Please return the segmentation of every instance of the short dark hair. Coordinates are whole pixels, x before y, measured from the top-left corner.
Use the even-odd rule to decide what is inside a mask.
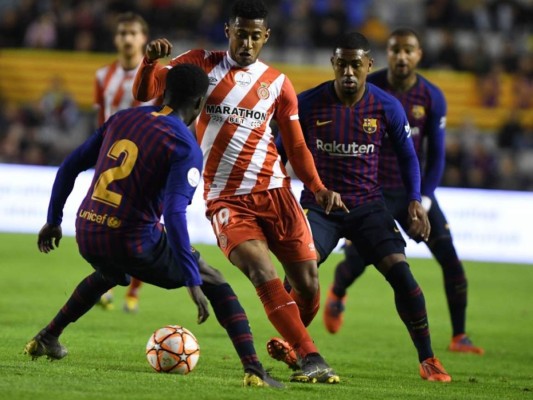
[[[415,37],[420,47],[421,45],[421,41],[420,37],[417,32],[410,28],[402,27],[400,28],[394,29],[389,35],[388,37],[389,39],[393,37],[400,37],[411,36]]]
[[[335,42],[335,46],[333,49],[334,54],[337,49],[361,49],[366,52],[370,52],[370,45],[368,39],[362,34],[358,32],[349,32],[341,35],[337,38]]]
[[[127,12],[119,14],[116,18],[115,23],[116,29],[120,23],[132,23],[136,22],[140,24],[143,34],[148,35],[149,30],[148,25],[145,19],[140,15],[136,13],[132,12]]]
[[[266,20],[268,14],[268,10],[266,6],[262,0],[237,0],[233,5],[230,17],[230,21],[234,22],[237,17],[248,19],[262,19]]]
[[[168,97],[168,102],[180,105],[185,105],[202,97],[205,95],[209,85],[209,80],[207,75],[203,69],[193,64],[177,64],[168,71],[166,78],[166,94]]]

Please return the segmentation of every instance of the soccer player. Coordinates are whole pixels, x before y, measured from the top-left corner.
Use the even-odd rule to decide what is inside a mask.
[[[310,194],[329,213],[332,209],[344,207],[339,195],[326,189],[317,173],[312,157],[305,144],[298,118],[297,98],[291,83],[286,76],[258,59],[259,53],[271,34],[266,19],[268,11],[261,0],[239,0],[234,4],[229,22],[224,26],[229,42],[229,51],[191,50],[171,60],[170,66],[164,67],[157,63],[157,59],[169,55],[172,46],[165,38],[150,42],[134,83],[134,96],[143,101],[159,96],[164,88],[164,78],[171,66],[183,63],[197,64],[208,73],[210,85],[206,104],[200,115],[196,130],[204,157],[204,196],[207,202],[207,216],[211,221],[221,250],[252,282],[271,322],[277,330],[296,350],[301,359],[300,369],[292,374],[290,381],[334,383],[339,382],[339,377],[320,355],[305,327],[312,321],[319,308],[319,290],[316,254],[311,234],[304,214],[290,190],[290,180],[279,158],[269,124],[273,117],[283,129],[282,139],[296,174],[307,186]],[[270,249],[280,261],[294,289],[290,296],[285,290],[269,254]],[[286,357],[284,351],[268,347],[269,351],[280,358]]]
[[[143,57],[148,37],[148,25],[142,16],[132,12],[128,12],[117,15],[114,42],[117,52],[117,60],[112,63],[97,70],[95,77],[95,97],[94,106],[97,111],[98,126],[102,125],[111,115],[120,110],[141,105],[160,104],[160,98],[141,103],[133,98],[132,89],[134,78]],[[142,282],[132,277],[126,296],[123,309],[128,312],[136,312],[138,308],[138,291]],[[111,309],[113,298],[112,291],[103,295],[98,304],[105,309]]]
[[[383,275],[394,291],[397,311],[407,328],[418,353],[420,374],[423,379],[434,381],[451,381],[450,377],[434,355],[431,345],[428,321],[423,293],[411,272],[405,256],[405,243],[390,213],[385,206],[378,181],[378,158],[383,145],[384,136],[388,136],[398,160],[398,167],[406,190],[405,212],[409,223],[408,231],[411,236],[426,239],[431,231],[427,216],[421,204],[419,165],[411,137],[411,130],[405,113],[398,100],[365,80],[373,64],[367,39],[360,33],[355,32],[342,35],[335,44],[331,61],[335,78],[298,95],[300,119],[307,144],[313,155],[318,170],[327,186],[339,192],[349,209],[349,213],[334,211],[328,214],[319,207],[308,188],[304,187],[300,201],[307,212],[320,262],[324,262],[341,238],[351,240],[359,256],[358,261],[364,265],[373,264]]]
[[[198,323],[204,322],[209,314],[206,296],[211,303],[218,320],[231,338],[245,369],[244,385],[282,387],[265,372],[256,355],[247,318],[232,289],[219,272],[208,266],[190,246],[186,217],[186,209],[200,180],[202,165],[202,154],[193,133],[186,128],[198,115],[204,103],[209,81],[204,71],[196,66],[185,63],[172,69],[167,73],[164,106],[148,106],[127,109],[116,113],[64,161],[59,169],[53,186],[47,220],[38,237],[38,248],[46,254],[60,244],[63,207],[80,172],[95,165],[95,173],[91,186],[78,211],[76,222],[76,238],[80,253],[96,270],[80,283],[66,303],[48,325],[39,332],[25,347],[25,352],[34,358],[45,356],[51,359],[61,359],[67,355],[67,349],[59,343],[58,338],[67,326],[85,314],[105,292],[117,285],[128,286],[131,275],[150,284],[169,289],[186,286],[198,310]],[[163,214],[165,222],[165,230],[159,220]]]
[[[445,143],[446,103],[442,91],[415,71],[422,56],[422,51],[417,33],[410,29],[402,28],[391,33],[387,43],[388,68],[381,70],[369,75],[367,80],[394,96],[400,101],[408,117],[416,152],[422,167],[421,187],[422,203],[427,212],[431,227],[431,233],[426,244],[442,268],[446,295],[451,318],[453,334],[449,347],[450,351],[483,354],[483,349],[472,344],[465,331],[467,296],[467,282],[463,266],[457,255],[446,219],[437,201],[434,192],[441,179],[445,161]],[[324,313],[324,322],[329,332],[336,333],[341,327],[347,288],[364,272],[365,266],[359,262],[359,256],[354,248],[348,244],[345,248],[346,259],[337,265],[334,282],[329,292]],[[378,180],[382,188],[387,208],[405,230],[409,227],[409,217],[406,211],[408,199],[397,166],[397,158],[390,141],[385,137],[379,160]]]

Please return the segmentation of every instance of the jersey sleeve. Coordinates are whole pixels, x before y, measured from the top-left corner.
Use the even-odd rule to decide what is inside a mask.
[[[153,99],[162,96],[165,88],[166,80],[166,75],[169,69],[178,64],[189,63],[201,66],[205,56],[205,51],[201,50],[191,50],[177,56],[170,61],[169,65],[163,66],[156,61],[150,63],[147,58],[143,57],[140,67],[136,74],[133,85],[133,95],[136,100],[145,102]]]
[[[95,76],[94,83],[94,108],[97,113],[97,122],[98,126],[102,125],[105,121],[105,108],[104,103],[103,88],[97,76]]]
[[[48,209],[47,222],[50,225],[57,226],[61,225],[63,214],[64,205],[74,186],[77,176],[82,172],[94,166],[98,158],[99,151],[103,140],[103,134],[106,125],[104,124],[90,137],[80,146],[69,155],[63,162],[59,168],[54,181],[53,187]]]
[[[165,190],[163,214],[170,245],[176,259],[179,264],[185,279],[184,286],[198,286],[202,283],[197,262],[192,254],[186,219],[186,208],[192,199],[200,180],[202,162],[201,157],[201,153],[199,149],[193,149],[189,146],[179,146],[177,151],[174,151],[170,169]]]
[[[138,70],[135,76],[132,91],[133,91],[133,95],[136,100],[144,102],[149,101],[162,95],[164,91],[165,85],[166,75],[169,69],[161,65],[156,61],[150,62],[144,57]]]
[[[427,150],[426,165],[422,179],[421,191],[423,196],[431,196],[434,192],[441,181],[445,165],[445,139],[446,117],[447,108],[444,96],[440,90],[434,88],[431,94],[432,104],[426,124],[427,146]]]
[[[411,135],[411,129],[404,110],[399,102],[395,99],[391,106],[387,111],[388,130],[387,132],[397,156],[399,168],[409,201],[417,200],[421,202],[420,185],[420,168],[418,158],[416,153]]]
[[[289,80],[286,78],[283,84],[282,91],[276,112],[275,117],[279,127],[278,143],[282,145],[287,159],[290,163],[297,177],[314,193],[324,189],[325,187],[320,178],[316,169],[312,155],[306,144],[303,131],[299,121],[298,110],[298,101],[293,87]]]

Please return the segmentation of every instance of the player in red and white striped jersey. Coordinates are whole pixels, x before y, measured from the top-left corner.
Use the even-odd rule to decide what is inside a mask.
[[[96,70],[94,107],[97,111],[98,126],[102,125],[109,117],[118,111],[128,108],[143,105],[161,104],[160,98],[142,102],[134,99],[132,92],[133,80],[142,60],[148,37],[148,25],[142,16],[131,12],[118,15],[116,22],[116,29],[114,39],[114,43],[117,50],[117,60],[111,64]],[[124,310],[128,312],[136,312],[138,308],[138,291],[142,282],[133,277],[124,302]],[[102,297],[99,303],[105,310],[112,307],[113,294],[109,292]]]
[[[211,82],[206,103],[196,127],[197,137],[204,155],[204,196],[207,202],[207,215],[211,221],[221,250],[252,282],[272,324],[298,354],[300,362],[296,363],[296,354],[286,354],[285,349],[268,348],[271,355],[280,359],[288,357],[294,360],[293,366],[302,368],[291,376],[291,381],[335,383],[340,379],[322,358],[305,328],[315,316],[319,306],[319,289],[315,247],[305,216],[290,190],[290,180],[277,152],[269,124],[274,118],[280,127],[282,139],[295,173],[315,195],[318,203],[324,206],[327,212],[334,208],[345,208],[338,194],[326,189],[317,173],[312,156],[306,145],[298,119],[297,99],[292,85],[286,76],[258,59],[259,53],[271,34],[266,22],[267,10],[262,0],[238,0],[233,7],[231,17],[224,30],[229,41],[229,51],[192,50],[173,59],[170,64],[190,63],[198,65],[206,71]],[[172,45],[165,38],[150,42],[134,83],[134,96],[143,102],[162,94],[169,67],[160,66],[156,60],[170,54]],[[273,252],[282,264],[293,289],[290,295],[286,292],[271,260],[269,250]]]
[[[150,105],[156,103],[156,100],[141,102],[133,98],[132,88],[135,75],[143,58],[145,46],[148,38],[148,26],[145,20],[138,14],[129,12],[118,15],[117,20],[114,42],[117,52],[117,60],[111,64],[98,69],[95,78],[95,92],[94,106],[98,113],[98,125],[103,124],[111,115],[120,110],[141,105]]]

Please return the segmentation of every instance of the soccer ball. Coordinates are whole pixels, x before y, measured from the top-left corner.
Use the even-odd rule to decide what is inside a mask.
[[[192,371],[195,367],[198,361],[200,353],[200,348],[197,340],[193,334],[187,329],[181,326],[175,325],[168,325],[155,331],[150,337],[146,346],[146,354],[149,364],[158,372],[176,373],[184,375]]]

